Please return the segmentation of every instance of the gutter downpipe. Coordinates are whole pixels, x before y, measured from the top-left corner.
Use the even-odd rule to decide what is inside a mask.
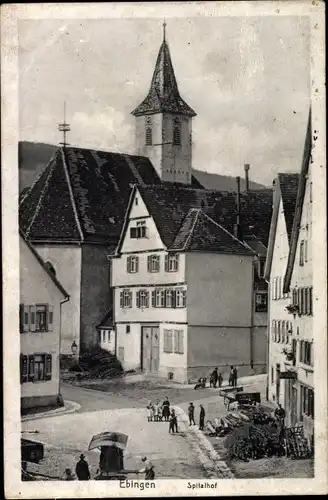
[[[58,395],[60,395],[61,394],[60,389],[61,384],[60,379],[60,362],[61,350],[62,332],[62,305],[70,300],[70,298],[68,295],[64,300],[60,301],[60,319],[59,338],[59,371],[58,390]]]
[[[254,287],[255,279],[255,263],[253,259],[252,266],[252,285],[251,306],[251,318],[250,339],[250,365],[252,370],[254,369],[253,348],[253,342],[254,342],[253,338],[254,318],[254,310],[255,306],[254,302],[255,291]]]

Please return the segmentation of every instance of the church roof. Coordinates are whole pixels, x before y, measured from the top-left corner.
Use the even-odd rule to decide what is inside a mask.
[[[237,216],[236,203],[236,193],[209,190],[191,189],[180,186],[159,185],[155,186],[137,186],[149,211],[152,216],[163,242],[168,248],[172,246],[183,223],[187,226],[192,224],[191,220],[185,220],[191,208],[200,209],[217,224],[221,225],[224,229],[233,234]],[[267,246],[272,209],[272,189],[265,189],[240,194],[242,237],[246,242],[248,237],[253,238],[254,236]]]
[[[199,252],[213,252],[231,254],[253,255],[252,251],[234,236],[208,216],[200,209],[192,209],[189,210],[170,248],[170,250],[182,250],[188,252],[198,251]]]
[[[85,241],[107,243],[115,249],[121,228],[132,187],[136,184],[141,186],[162,184],[160,179],[148,158],[72,147],[68,147],[64,150],[59,147],[54,156],[28,191],[21,197],[19,207],[19,222],[21,228],[32,242],[42,242],[53,241],[72,243]],[[193,177],[191,186],[202,187]]]
[[[168,45],[165,39],[164,39],[160,48],[155,67],[148,95],[136,109],[131,113],[135,116],[158,113],[175,113],[192,117],[197,116],[195,112],[181,97],[179,92]]]

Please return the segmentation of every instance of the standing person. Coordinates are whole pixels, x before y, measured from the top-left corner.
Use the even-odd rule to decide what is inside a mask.
[[[162,407],[162,414],[165,421],[168,421],[170,416],[170,403],[167,396],[163,402]]]
[[[158,421],[159,409],[159,402],[158,399],[154,406],[154,421],[156,422]]]
[[[278,422],[283,429],[284,427],[284,422],[286,414],[285,410],[284,409],[281,404],[278,404],[278,406],[275,410],[274,414]]]
[[[171,412],[169,428],[169,434],[172,430],[172,433],[178,433],[177,419],[174,408],[173,410],[172,408]]]
[[[204,430],[205,413],[205,412],[204,408],[202,404],[200,404],[200,408],[199,425],[199,430]]]
[[[151,401],[149,401],[147,406],[148,414],[148,422],[153,421],[154,413],[154,409]]]
[[[237,380],[238,376],[237,373],[237,369],[235,366],[233,369],[233,386],[236,387],[237,387]]]
[[[88,480],[90,479],[90,475],[89,466],[85,458],[84,454],[80,454],[80,460],[77,462],[75,470],[78,480]]]
[[[233,386],[234,380],[234,367],[232,366],[230,367],[229,382],[229,386]]]
[[[192,402],[191,402],[188,408],[189,424],[189,426],[194,425],[196,425],[194,418],[194,412],[195,408]]]
[[[212,373],[211,376],[213,387],[216,388],[218,380],[218,368],[215,368]]]
[[[66,468],[63,476],[63,480],[69,481],[67,480],[73,480],[75,479],[72,472],[70,468]]]
[[[154,467],[150,460],[145,456],[142,458],[142,462],[144,462],[144,467],[138,471],[141,473],[145,473],[145,480],[153,480],[155,477]]]
[[[222,385],[223,379],[223,375],[222,377],[221,371],[218,376],[218,383],[220,388]]]

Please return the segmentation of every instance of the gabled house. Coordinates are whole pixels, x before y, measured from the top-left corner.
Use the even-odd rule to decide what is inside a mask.
[[[293,323],[287,309],[290,302],[290,292],[283,292],[283,285],[287,264],[289,252],[299,179],[299,174],[287,173],[279,173],[274,182],[273,209],[265,270],[264,275],[269,284],[268,345],[268,396],[271,401],[286,406],[285,395],[286,397],[284,382],[280,381],[280,372],[284,372],[286,357],[284,351],[290,349],[293,341],[296,337],[296,332],[293,332]]]
[[[283,293],[290,293],[290,303],[288,309],[295,334],[291,351],[292,361],[285,362],[286,370],[293,373],[292,377],[285,381],[287,422],[291,424],[302,423],[306,437],[311,440],[314,434],[314,343],[313,318],[313,297],[316,290],[313,290],[312,231],[312,159],[311,155],[312,143],[311,116],[310,111],[299,183],[289,251],[283,286]]]
[[[252,315],[254,284],[253,275],[255,252],[209,215],[205,209],[211,210],[205,197],[194,190],[134,186],[131,195],[118,245],[115,254],[111,256],[112,264],[111,282],[114,298],[114,323],[116,331],[116,353],[126,370],[135,369],[183,382],[205,376],[216,366],[224,374],[228,373],[231,365],[237,365],[240,375],[265,371],[265,336],[253,332]],[[192,208],[192,199],[197,207]]]
[[[23,413],[29,408],[43,406],[57,406],[60,392],[59,386],[60,364],[61,317],[65,302],[69,301],[69,295],[62,286],[49,266],[42,259],[23,233],[20,231],[20,309],[19,313],[20,323],[20,352],[21,408]]]

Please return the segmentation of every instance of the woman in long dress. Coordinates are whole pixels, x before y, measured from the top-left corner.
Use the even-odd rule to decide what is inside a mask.
[[[149,401],[147,406],[148,414],[148,422],[149,422],[153,421],[154,415],[154,409],[153,405],[151,401]]]
[[[166,397],[162,405],[162,414],[165,421],[168,421],[170,416],[170,403],[167,397]]]

